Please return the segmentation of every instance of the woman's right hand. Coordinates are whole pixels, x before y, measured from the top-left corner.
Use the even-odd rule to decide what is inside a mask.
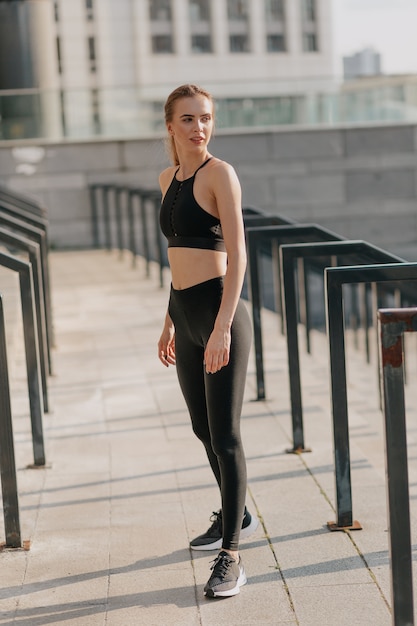
[[[171,365],[175,365],[176,361],[175,356],[175,330],[173,325],[171,321],[171,324],[165,324],[163,331],[158,342],[158,357],[162,364],[168,367],[171,363]]]

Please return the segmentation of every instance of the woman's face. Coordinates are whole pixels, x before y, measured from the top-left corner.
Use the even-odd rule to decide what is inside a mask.
[[[211,137],[214,122],[213,117],[213,104],[209,99],[202,95],[182,98],[175,103],[172,121],[167,123],[167,130],[174,138],[177,151],[181,152],[198,151],[205,149]]]

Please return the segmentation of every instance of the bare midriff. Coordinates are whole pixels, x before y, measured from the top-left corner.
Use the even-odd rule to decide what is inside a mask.
[[[171,271],[172,283],[174,289],[180,290],[188,288],[211,279],[225,275],[227,266],[227,255],[225,252],[206,249],[172,247],[168,249],[168,257]]]

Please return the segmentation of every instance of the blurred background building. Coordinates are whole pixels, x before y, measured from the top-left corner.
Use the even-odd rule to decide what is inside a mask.
[[[416,119],[417,99],[413,82],[406,78],[384,87],[382,83],[356,84],[357,78],[381,76],[381,55],[370,47],[344,58],[345,83],[337,76],[333,41],[332,0],[0,0],[0,139],[117,137],[152,136],[163,131],[162,105],[168,93],[180,83],[196,82],[207,88],[217,98],[217,128],[237,128],[296,125],[310,126],[357,122]]]
[[[0,0],[0,183],[36,196],[49,207],[51,243],[58,247],[90,246],[92,241],[89,184],[99,182],[127,184],[156,189],[159,171],[169,163],[164,148],[163,104],[170,91],[183,82],[198,82],[212,92],[216,100],[216,132],[211,144],[214,154],[234,164],[241,178],[244,205],[289,216],[295,220],[318,223],[348,237],[365,239],[408,258],[417,258],[417,171],[416,166],[417,74],[382,75],[383,60],[377,50],[352,52],[350,79],[345,81],[335,58],[334,16],[340,0]]]
[[[0,49],[4,70],[0,75],[0,90],[11,99],[3,112],[2,138],[16,138],[33,135],[82,137],[97,134],[112,135],[151,132],[160,124],[160,107],[170,90],[182,82],[196,82],[205,86],[219,100],[219,122],[226,126],[244,126],[255,123],[263,124],[312,123],[323,117],[326,97],[335,91],[330,0],[166,0],[18,0],[6,2],[0,0]],[[48,123],[26,119],[31,106],[36,117],[42,110]],[[41,93],[15,92],[22,89],[40,90]]]
[[[382,73],[381,55],[378,52],[371,48],[366,48],[352,55],[343,57],[344,78],[347,80],[353,79],[365,76],[376,76]]]

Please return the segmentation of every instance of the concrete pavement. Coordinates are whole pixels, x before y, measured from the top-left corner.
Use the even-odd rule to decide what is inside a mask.
[[[254,357],[250,361],[242,427],[248,465],[248,508],[259,516],[261,522],[255,534],[242,542],[241,552],[249,582],[237,597],[220,600],[205,599],[203,590],[215,552],[189,552],[188,541],[208,528],[210,513],[220,507],[219,496],[201,445],[192,433],[174,368],[164,369],[156,357],[156,346],[168,298],[168,287],[159,289],[155,267],[149,280],[141,263],[133,270],[129,257],[103,251],[52,252],[50,256],[56,346],[53,352],[54,373],[49,382],[51,412],[44,417],[47,467],[39,470],[27,469],[32,457],[22,346],[18,335],[13,349],[12,396],[23,539],[31,541],[30,550],[0,552],[0,626],[132,626],[296,625],[301,626],[390,626],[390,587],[382,416],[378,403],[376,365],[366,365],[363,354],[348,343],[349,413],[354,513],[364,530],[329,533],[326,522],[335,519],[333,458],[326,340],[320,333],[313,333],[313,355],[301,354],[306,443],[313,451],[300,455],[287,454],[291,436],[285,339],[280,335],[275,314],[263,312],[267,401],[255,401]],[[414,551],[416,546],[417,440],[415,385],[408,385],[409,463]]]

